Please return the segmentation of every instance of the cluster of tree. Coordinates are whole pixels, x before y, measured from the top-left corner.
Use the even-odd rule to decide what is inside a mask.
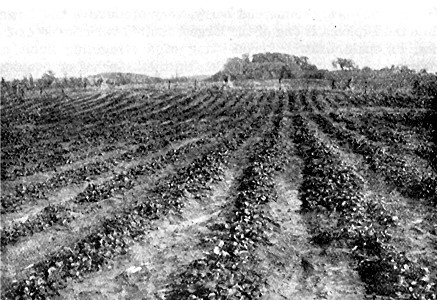
[[[24,77],[20,81],[19,79],[15,79],[11,81],[6,81],[3,77],[1,80],[2,94],[22,98],[30,91],[38,91],[41,93],[45,90],[51,88],[59,88],[63,89],[70,88],[85,88],[91,84],[87,78],[77,77],[72,77],[56,78],[54,71],[49,70],[43,74],[41,78],[35,80],[31,74],[29,77]]]
[[[24,98],[28,92],[37,91],[41,94],[46,90],[50,88],[60,89],[63,91],[66,89],[85,89],[91,86],[101,87],[105,83],[111,85],[122,85],[134,83],[159,83],[164,81],[160,78],[156,78],[145,75],[128,73],[104,73],[88,77],[68,77],[66,76],[58,78],[53,71],[49,70],[42,75],[40,79],[34,79],[32,75],[25,77],[22,79],[15,79],[11,81],[6,81],[3,77],[1,80],[1,92],[2,96],[6,95],[18,98]]]
[[[367,67],[360,68],[352,59],[344,58],[337,58],[332,61],[332,65],[338,70],[332,71],[320,70],[314,65],[310,63],[308,57],[304,56],[297,56],[280,53],[266,53],[254,54],[252,57],[247,54],[242,55],[242,58],[236,57],[228,59],[222,70],[211,77],[211,81],[219,81],[227,78],[232,80],[253,79],[258,79],[262,80],[269,79],[276,79],[299,78],[335,80],[363,78],[363,81],[375,79],[385,79],[390,78],[402,85],[406,83],[407,81],[411,83],[418,75],[422,76],[428,72],[423,69],[418,72],[403,65],[387,67],[379,70],[373,70]]]
[[[334,60],[333,59],[332,64],[334,68],[339,68],[342,70],[356,70],[360,69],[358,67],[353,60],[344,58],[338,58]]]
[[[323,78],[324,71],[318,70],[316,66],[309,63],[308,57],[302,56],[297,56],[280,53],[264,53],[254,54],[251,58],[248,54],[244,54],[241,58],[237,57],[232,58],[227,61],[222,70],[211,77],[213,81],[223,80],[223,78],[230,78],[231,80],[254,79],[260,79],[264,80],[269,79],[307,78]]]
[[[372,69],[369,67],[364,67],[360,69],[351,59],[349,64],[343,65],[343,69],[338,65],[339,70],[327,72],[325,74],[325,79],[330,80],[334,80],[337,82],[345,82],[352,79],[352,85],[356,87],[367,87],[373,90],[378,90],[382,89],[387,90],[410,90],[417,95],[423,95],[432,93],[433,87],[436,83],[435,82],[436,74],[429,73],[424,69],[418,71],[411,69],[404,65],[385,67],[381,69]]]
[[[412,82],[412,91],[416,96],[421,97],[425,96],[431,98],[431,107],[436,115],[437,116],[437,74],[419,73]]]

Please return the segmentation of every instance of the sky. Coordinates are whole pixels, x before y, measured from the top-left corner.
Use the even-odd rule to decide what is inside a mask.
[[[221,69],[228,58],[241,57],[243,53],[279,52],[306,57],[319,68],[333,69],[331,62],[337,57],[350,58],[361,67],[367,66],[376,69],[394,65],[404,65],[417,70],[424,68],[430,72],[437,72],[437,1],[335,1],[277,1],[273,0],[257,1],[189,1],[131,1],[127,0],[111,1],[74,0],[66,1],[24,1],[17,0],[4,2],[0,7],[0,75],[6,79],[19,78],[31,75],[36,79],[48,70],[54,71],[57,77],[72,76],[84,76],[105,72],[130,72],[164,77],[214,74]]]

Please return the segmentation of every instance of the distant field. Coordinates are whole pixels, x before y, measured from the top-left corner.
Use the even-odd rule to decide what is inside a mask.
[[[329,86],[280,89],[271,82],[230,89],[212,88],[213,84],[174,90],[148,90],[138,86],[120,89],[69,91],[65,95],[55,90],[21,101],[1,100],[1,297],[8,299],[437,299],[437,179],[435,146],[431,141],[431,113],[421,100],[406,92],[374,92],[331,90]]]

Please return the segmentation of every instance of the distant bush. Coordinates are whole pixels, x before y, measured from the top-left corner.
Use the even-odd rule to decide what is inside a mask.
[[[330,72],[327,70],[309,70],[304,72],[303,77],[309,79],[326,79],[328,73]]]
[[[435,100],[437,97],[437,76],[433,74],[426,74],[422,73],[420,74],[419,74],[413,79],[412,86],[413,93],[418,96],[424,96],[431,97],[433,100],[433,108],[436,109],[436,105]]]
[[[332,64],[335,68],[339,68],[342,70],[357,70],[358,68],[358,67],[355,62],[351,59],[342,58],[338,58],[333,61],[332,60]]]

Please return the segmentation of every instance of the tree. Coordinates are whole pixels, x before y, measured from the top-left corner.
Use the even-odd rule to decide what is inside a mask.
[[[228,59],[227,63],[224,66],[224,72],[230,74],[232,74],[238,77],[239,76],[243,75],[243,74],[245,71],[245,64],[246,64],[244,60],[237,57],[229,59]]]
[[[398,65],[399,70],[401,73],[414,74],[416,71],[414,69],[410,69],[408,66],[404,65],[400,65],[399,67]]]
[[[295,57],[295,60],[298,65],[302,67],[306,67],[306,64],[307,66],[309,62],[309,58],[305,56],[300,56],[302,57]]]
[[[338,58],[332,62],[332,65],[336,68],[340,67],[341,70],[354,70],[358,69],[358,67],[352,59]]]
[[[247,64],[251,62],[250,59],[250,55],[247,53],[243,54],[242,57],[243,61]]]

